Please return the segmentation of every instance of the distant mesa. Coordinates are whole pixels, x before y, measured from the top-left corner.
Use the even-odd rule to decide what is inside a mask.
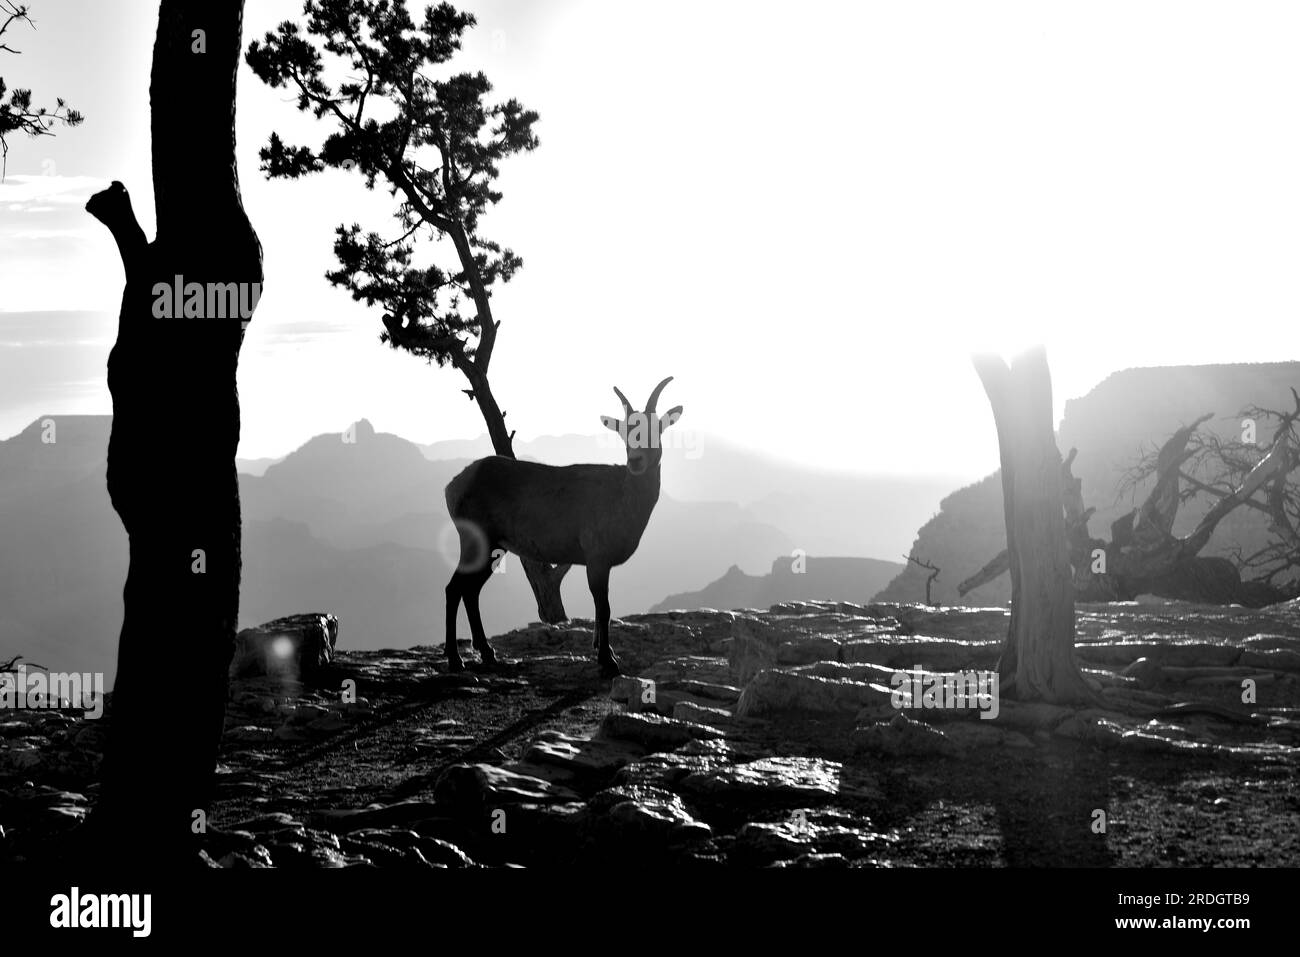
[[[792,555],[777,558],[767,575],[751,576],[734,564],[722,577],[698,591],[672,595],[651,608],[651,612],[673,610],[767,608],[780,602],[830,600],[866,603],[904,569],[903,563],[867,558],[845,557],[800,557]]]

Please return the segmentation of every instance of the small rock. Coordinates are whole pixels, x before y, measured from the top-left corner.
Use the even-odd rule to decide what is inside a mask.
[[[453,765],[445,770],[435,784],[434,793],[438,802],[468,810],[477,810],[515,803],[545,803],[577,800],[577,795],[569,789],[536,777],[514,772],[492,765],[479,763]]]
[[[680,783],[680,789],[684,792],[719,803],[738,804],[774,804],[855,796],[856,789],[842,787],[840,763],[819,758],[790,756],[764,758],[755,761],[688,774]]]
[[[618,676],[613,679],[609,696],[611,700],[627,704],[628,710],[638,711],[654,703],[656,685],[654,681],[642,678],[630,676]]]
[[[244,830],[225,830],[209,826],[203,838],[208,850],[220,857],[232,852],[243,852],[251,850],[259,841],[252,831]]]
[[[523,762],[539,765],[553,765],[577,774],[608,774],[645,755],[645,748],[635,742],[615,740],[577,738],[559,732],[551,731],[542,733],[524,754]]]
[[[720,738],[725,736],[722,731],[706,725],[650,714],[639,714],[627,712],[615,712],[607,715],[601,724],[600,733],[603,737],[636,741],[650,750],[671,750],[692,740]]]
[[[325,845],[311,848],[309,855],[309,859],[314,866],[327,869],[339,869],[354,863],[362,863],[362,860],[356,857],[347,857],[339,850]]]
[[[899,712],[890,720],[855,729],[851,738],[855,751],[897,756],[951,755],[958,753],[956,746],[939,730]]]
[[[676,788],[683,779],[692,774],[716,769],[730,763],[726,755],[708,754],[687,754],[682,752],[688,745],[676,752],[657,752],[624,767],[617,773],[615,780],[618,785],[635,785],[671,789]]]
[[[769,862],[795,856],[808,850],[811,845],[811,837],[806,828],[802,829],[784,824],[751,822],[743,825],[737,833],[730,853],[742,863]]]
[[[245,725],[227,729],[224,736],[227,741],[238,743],[261,743],[272,739],[272,729],[251,725]]]
[[[245,851],[233,851],[221,857],[218,861],[219,866],[223,868],[244,869],[254,869],[269,868],[273,866],[271,855],[267,848],[260,843]]]
[[[608,789],[593,796],[589,804],[593,811],[604,815],[599,825],[603,829],[617,831],[619,839],[641,842],[648,840],[674,843],[709,839],[713,830],[706,824],[695,819],[686,809],[680,797],[667,791],[652,787],[624,786]]]

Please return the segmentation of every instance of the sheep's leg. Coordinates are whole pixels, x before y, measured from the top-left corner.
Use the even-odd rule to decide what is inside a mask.
[[[613,677],[621,674],[619,664],[611,649],[609,639],[610,606],[608,598],[609,568],[588,565],[587,572],[589,586],[593,596],[595,609],[596,637],[598,648],[598,661],[602,677]]]
[[[445,589],[446,599],[446,629],[445,652],[448,662],[449,671],[454,673],[464,671],[464,665],[460,655],[456,640],[457,617],[463,588],[461,572],[454,572]]]
[[[480,592],[492,573],[492,568],[490,565],[481,571],[466,575],[463,597],[471,631],[473,647],[478,651],[483,665],[492,665],[496,663],[496,655],[487,638],[481,619],[478,599]]]

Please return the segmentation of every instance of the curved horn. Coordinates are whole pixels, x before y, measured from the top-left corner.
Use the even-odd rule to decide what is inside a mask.
[[[624,407],[624,411],[625,417],[630,417],[634,411],[633,407],[616,385],[614,391]]]
[[[668,383],[672,381],[673,377],[669,376],[660,382],[655,388],[648,400],[644,411],[648,415],[655,412],[657,401],[661,393]]]

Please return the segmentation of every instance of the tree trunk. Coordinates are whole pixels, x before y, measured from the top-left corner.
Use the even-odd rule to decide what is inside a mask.
[[[130,558],[103,782],[91,832],[139,859],[185,860],[210,798],[223,724],[239,601],[241,520],[235,461],[241,424],[235,373],[244,330],[262,282],[261,247],[241,204],[234,149],[235,78],[241,49],[243,0],[162,0],[151,74],[152,148],[157,237],[150,245],[136,221],[127,192],[119,182],[91,198],[86,209],[109,228],[117,241],[126,275],[117,339],[107,362],[114,417],[108,451],[108,491],[129,538]],[[178,284],[200,283],[202,316],[159,318],[160,304]],[[235,309],[230,315],[229,283],[235,284]],[[225,301],[217,308],[212,283]]]
[[[999,357],[979,356],[974,361],[992,408],[998,433],[1008,546],[1007,555],[1012,584],[1011,622],[998,666],[1001,692],[1017,699],[1062,703],[1089,702],[1093,697],[1074,660],[1074,600],[1062,496],[1062,461],[1054,439],[1050,375],[1044,351],[1040,346],[1014,359],[1010,367]]]
[[[568,617],[562,601],[561,584],[571,565],[552,565],[520,557],[520,561],[537,603],[539,620],[551,624],[567,621]],[[468,360],[462,369],[471,382],[473,396],[484,418],[496,455],[515,458],[512,442],[514,433],[507,431],[504,421],[504,413],[500,410],[487,379]]]

